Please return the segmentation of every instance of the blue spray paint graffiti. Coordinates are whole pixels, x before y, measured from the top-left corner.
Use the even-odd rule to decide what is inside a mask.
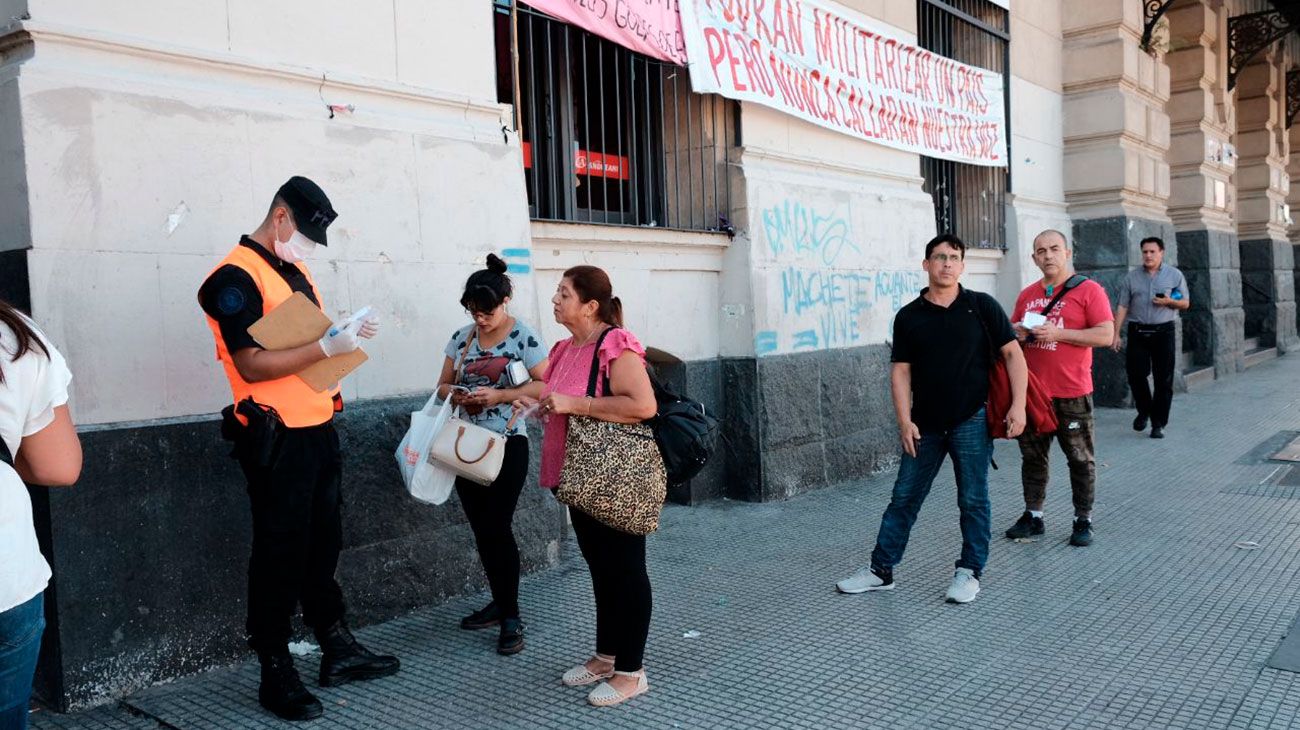
[[[782,294],[782,310],[785,315],[809,315],[816,318],[818,338],[811,339],[812,347],[850,346],[862,340],[861,323],[862,315],[872,307],[883,306],[894,312],[912,298],[921,287],[920,272],[857,272],[788,267],[781,272]],[[810,341],[805,331],[795,334],[795,348],[807,347]]]
[[[796,201],[787,200],[783,203],[763,210],[762,215],[765,235],[771,254],[775,257],[785,258],[814,259],[822,265],[834,266],[847,251],[862,253],[853,239],[848,218],[835,212],[821,212]]]
[[[922,274],[917,271],[887,271],[870,268],[851,227],[851,209],[844,199],[831,199],[824,203],[809,204],[790,199],[760,210],[767,252],[775,266],[768,270],[769,312],[768,328],[755,335],[755,353],[761,356],[784,352],[854,346],[879,333],[880,324],[916,295],[922,286]]]
[[[507,262],[507,267],[508,273],[517,274],[527,274],[531,272],[531,265],[527,262],[531,260],[531,250],[524,248],[507,248],[502,250],[501,255]]]

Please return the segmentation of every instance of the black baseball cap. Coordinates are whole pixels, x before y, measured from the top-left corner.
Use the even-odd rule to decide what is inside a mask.
[[[292,212],[296,226],[305,236],[321,245],[327,245],[326,229],[335,219],[337,215],[324,191],[310,179],[300,176],[293,176],[278,189],[277,196],[285,202]]]

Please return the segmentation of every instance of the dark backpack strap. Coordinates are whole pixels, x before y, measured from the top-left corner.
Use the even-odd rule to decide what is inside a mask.
[[[597,340],[595,350],[593,351],[592,362],[587,391],[587,397],[596,397],[596,385],[599,372],[599,353],[604,339],[618,327],[611,326],[604,331]],[[606,376],[603,383],[605,395],[609,395],[609,391],[610,385],[608,376]]]
[[[0,437],[0,461],[12,467],[15,466],[13,457],[5,441]]]
[[[1061,289],[1040,313],[1045,315],[1055,307],[1068,292],[1080,285],[1084,282],[1089,280],[1087,276],[1080,274],[1074,274],[1064,283]]]
[[[963,290],[968,296],[976,317],[984,333],[988,347],[990,364],[996,359],[998,349],[994,344],[991,334],[980,308],[980,304],[978,298],[974,292],[970,290]]]

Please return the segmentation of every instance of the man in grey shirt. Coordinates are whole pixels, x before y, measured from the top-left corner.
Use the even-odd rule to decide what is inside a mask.
[[[1118,298],[1112,349],[1117,352],[1123,348],[1121,337],[1126,317],[1128,321],[1128,343],[1125,368],[1137,411],[1132,427],[1137,431],[1145,430],[1149,419],[1151,426],[1150,438],[1163,438],[1171,407],[1175,361],[1175,321],[1178,311],[1189,309],[1190,301],[1185,277],[1177,268],[1163,264],[1165,243],[1159,237],[1147,237],[1140,242],[1143,267],[1129,272],[1123,281]],[[1154,374],[1154,396],[1148,385],[1147,376]]]

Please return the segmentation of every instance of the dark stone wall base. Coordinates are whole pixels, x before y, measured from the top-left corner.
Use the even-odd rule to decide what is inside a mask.
[[[1133,267],[1141,265],[1139,242],[1147,236],[1159,236],[1166,244],[1166,262],[1177,265],[1179,243],[1171,223],[1124,216],[1073,221],[1074,257],[1075,269],[1101,282],[1114,306],[1123,279]],[[1124,407],[1131,405],[1123,353],[1117,354],[1107,348],[1096,348],[1094,352],[1094,372],[1095,401],[1098,405]],[[1184,389],[1182,362],[1176,368],[1175,388]],[[1177,351],[1182,359],[1181,325],[1178,330]]]
[[[1187,278],[1192,305],[1182,316],[1184,338],[1193,366],[1214,366],[1217,377],[1244,370],[1244,333],[1245,312],[1242,306],[1241,250],[1236,234],[1219,231],[1197,230],[1178,232],[1179,267]]]
[[[30,313],[30,291],[27,260],[28,249],[0,251],[0,298],[23,311]]]
[[[37,490],[37,528],[46,531],[55,578],[47,597],[50,624],[38,684],[42,698],[58,709],[76,709],[102,702],[159,681],[191,673],[244,656],[245,575],[251,532],[244,478],[220,438],[218,421],[204,421],[123,428],[88,429],[81,434],[87,459],[81,481],[73,489]],[[413,411],[424,403],[423,396],[350,404],[337,420],[344,452],[344,548],[338,572],[353,625],[363,625],[394,617],[420,606],[486,587],[471,533],[456,497],[437,507],[416,503],[405,492],[392,457]],[[533,475],[517,510],[515,530],[527,571],[555,564],[566,529],[563,510],[535,481],[541,434],[534,434]]]
[[[728,411],[726,430],[727,497],[752,501],[779,500],[831,484],[865,477],[891,465],[897,457],[896,429],[889,387],[889,346],[882,345],[765,357],[727,359],[723,364],[723,382]]]
[[[658,352],[653,350],[647,353],[656,374],[664,384],[674,391],[701,403],[707,412],[718,419],[723,428],[728,420],[723,382],[724,374],[724,361],[719,359],[684,361],[664,357]],[[668,501],[680,504],[694,504],[723,498],[726,494],[727,473],[725,456],[720,444],[719,449],[698,475],[686,483],[669,486]]]
[[[1281,353],[1294,348],[1297,342],[1294,275],[1295,263],[1293,245],[1287,240],[1253,239],[1240,241],[1241,261],[1241,274],[1245,315],[1245,336],[1258,339],[1260,346],[1277,348]]]

